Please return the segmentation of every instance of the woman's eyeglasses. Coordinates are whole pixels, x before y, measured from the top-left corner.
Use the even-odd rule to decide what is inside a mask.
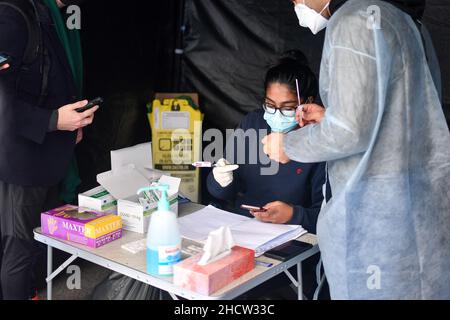
[[[269,114],[275,115],[278,110],[283,116],[288,117],[295,117],[297,109],[297,107],[285,107],[277,108],[277,107],[273,105],[268,103],[264,103],[263,105],[263,109]]]

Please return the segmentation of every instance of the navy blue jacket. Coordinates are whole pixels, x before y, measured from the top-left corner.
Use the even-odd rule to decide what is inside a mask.
[[[41,86],[41,76],[39,68],[40,64],[38,60],[25,72],[19,72],[28,38],[28,33],[24,19],[19,13],[10,7],[0,6],[0,52],[12,56],[12,64],[9,69],[0,71],[0,181],[21,186],[52,186],[57,184],[64,178],[74,151],[76,136],[76,132],[51,131],[50,118],[55,110],[77,100],[76,89],[64,49],[59,39],[47,8],[40,0],[35,0],[43,28],[43,42],[49,53],[51,64],[48,93],[41,107],[37,107]]]
[[[215,180],[212,171],[208,177],[207,186],[211,196],[221,200],[235,200],[234,212],[243,215],[250,216],[249,212],[239,208],[243,204],[258,206],[263,206],[271,202],[280,201],[290,204],[294,206],[294,216],[287,224],[301,225],[311,233],[316,233],[317,220],[323,201],[323,186],[325,182],[325,163],[311,164],[305,164],[292,161],[285,165],[280,164],[279,171],[276,175],[261,175],[261,168],[268,168],[271,164],[263,165],[259,160],[257,164],[250,164],[251,156],[255,151],[254,147],[246,139],[245,144],[246,156],[246,164],[242,165],[236,153],[231,157],[226,157],[231,163],[240,164],[239,169],[234,172],[233,184],[223,189]],[[265,130],[266,134],[272,132],[264,119],[264,110],[259,110],[246,116],[238,128],[245,132],[249,129]],[[258,148],[257,152],[262,154],[263,148],[261,141],[264,137],[264,130],[258,134]],[[268,163],[270,159],[266,158],[262,163]],[[237,138],[238,144],[245,143]]]

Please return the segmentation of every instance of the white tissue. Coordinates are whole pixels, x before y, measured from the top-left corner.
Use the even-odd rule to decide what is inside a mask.
[[[210,232],[209,236],[203,249],[203,255],[197,265],[203,266],[207,265],[211,263],[219,260],[227,256],[231,253],[231,249],[235,246],[231,231],[229,227],[222,227],[215,231]]]

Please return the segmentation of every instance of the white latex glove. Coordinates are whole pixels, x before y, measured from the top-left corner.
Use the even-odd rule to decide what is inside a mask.
[[[213,174],[215,179],[223,189],[229,186],[233,181],[233,171],[237,170],[240,167],[237,165],[232,165],[225,159],[220,159],[217,163],[215,168],[213,170]]]

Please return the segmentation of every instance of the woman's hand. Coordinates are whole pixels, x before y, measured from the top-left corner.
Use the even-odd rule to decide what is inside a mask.
[[[251,211],[252,215],[254,215],[257,220],[268,223],[279,224],[285,224],[289,222],[293,218],[294,212],[294,207],[290,205],[280,201],[276,201],[268,204],[264,207],[268,211],[264,212]]]
[[[315,104],[307,104],[303,105],[303,110],[297,112],[296,118],[298,123],[299,123],[300,127],[303,127],[307,125],[312,124],[320,123],[323,119],[326,113],[326,109],[323,107],[319,105]]]
[[[0,71],[3,70],[7,69],[11,66],[8,64],[4,64],[6,65],[0,66]]]
[[[219,185],[223,188],[225,188],[232,184],[235,175],[232,173],[240,167],[237,165],[232,165],[225,159],[220,159],[217,163],[216,167],[213,170],[213,174],[214,178]]]

